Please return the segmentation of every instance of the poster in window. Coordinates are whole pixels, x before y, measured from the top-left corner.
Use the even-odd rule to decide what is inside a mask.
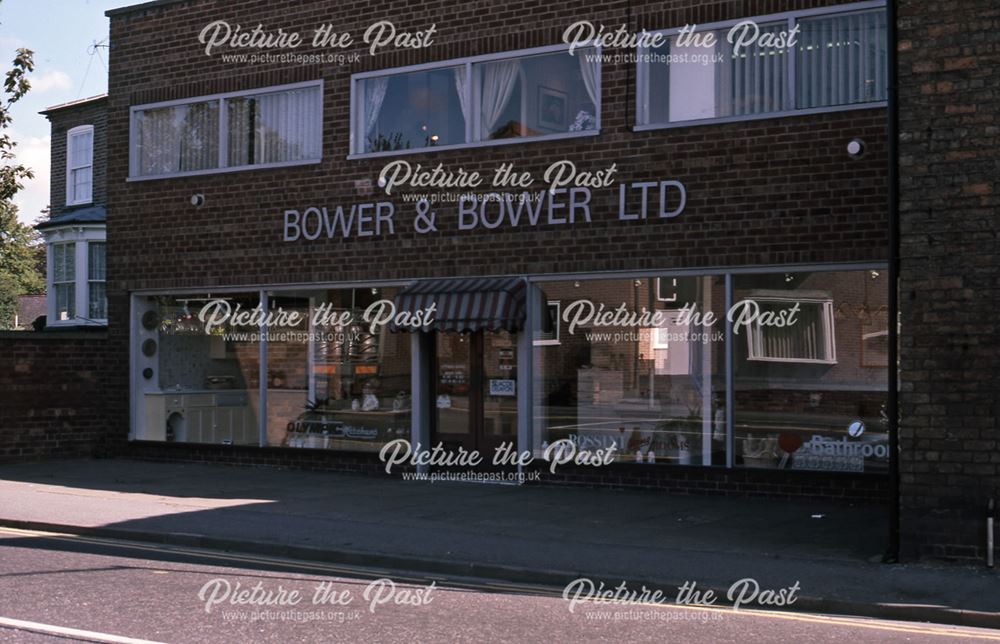
[[[563,92],[543,86],[538,86],[538,122],[540,127],[558,131],[567,131],[567,95]]]

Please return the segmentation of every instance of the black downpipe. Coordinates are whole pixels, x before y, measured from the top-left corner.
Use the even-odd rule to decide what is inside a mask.
[[[897,16],[897,0],[887,0],[887,34],[888,170],[889,187],[888,204],[889,227],[888,236],[889,247],[888,340],[888,384],[887,407],[889,443],[889,490],[890,502],[887,550],[883,558],[883,563],[898,563],[900,551],[900,495],[899,450],[898,356],[900,235],[899,216],[899,169],[898,132],[899,128],[897,83],[898,49]]]

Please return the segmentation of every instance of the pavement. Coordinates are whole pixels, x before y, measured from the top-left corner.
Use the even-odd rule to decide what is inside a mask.
[[[212,465],[89,459],[0,466],[0,526],[235,551],[455,577],[478,578],[560,587],[581,576],[637,591],[643,584],[673,597],[682,584],[695,582],[697,590],[714,589],[721,600],[739,579],[752,578],[764,592],[799,586],[791,606],[748,605],[757,608],[775,608],[1000,629],[1000,598],[997,572],[980,567],[926,563],[882,564],[887,520],[884,506],[704,496],[677,496],[662,492],[547,486],[403,481],[397,478]]]

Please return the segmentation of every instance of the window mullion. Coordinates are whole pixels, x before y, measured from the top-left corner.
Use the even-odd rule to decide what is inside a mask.
[[[89,269],[88,262],[89,244],[85,241],[77,241],[74,248],[75,278],[75,318],[89,318]]]
[[[726,403],[725,408],[726,430],[726,468],[733,468],[735,461],[735,434],[734,411],[735,398],[734,339],[734,326],[732,318],[727,313],[725,323],[725,397]],[[734,279],[732,274],[728,273],[725,276],[725,306],[727,312],[732,310],[734,295]]]
[[[465,142],[470,143],[475,142],[476,134],[479,130],[479,111],[478,102],[474,97],[479,93],[474,91],[472,86],[473,78],[472,63],[465,63],[465,104],[469,106],[469,118],[465,119]]]
[[[793,111],[796,107],[797,102],[796,97],[796,75],[797,71],[796,67],[797,63],[796,58],[797,46],[788,46],[786,49],[787,55],[786,68],[787,72],[786,83],[786,93],[784,101],[784,109],[787,111]],[[797,23],[797,18],[790,16],[787,23],[788,33],[793,33],[793,30]]]
[[[219,98],[219,150],[218,167],[223,168],[227,167],[228,153],[228,116],[226,110],[226,102],[224,98]]]

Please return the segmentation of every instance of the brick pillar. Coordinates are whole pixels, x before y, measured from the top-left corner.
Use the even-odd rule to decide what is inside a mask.
[[[986,500],[1000,491],[1000,454],[997,421],[1000,393],[1000,344],[997,320],[1000,255],[997,238],[1000,200],[996,182],[1000,172],[1000,89],[995,70],[1000,66],[1000,6],[993,0],[948,1],[941,3],[903,0],[899,1],[900,199],[901,231],[901,505],[903,554],[984,558]]]

